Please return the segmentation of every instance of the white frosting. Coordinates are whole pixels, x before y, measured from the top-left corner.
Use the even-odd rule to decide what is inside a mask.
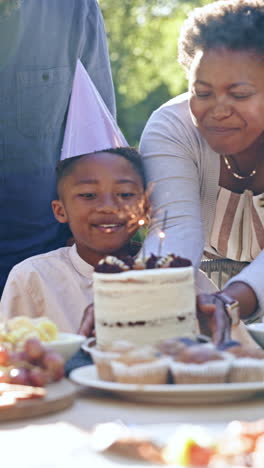
[[[95,321],[97,341],[98,345],[106,345],[121,339],[132,341],[141,344],[147,343],[152,344],[161,340],[177,336],[185,336],[194,337],[198,331],[195,310],[195,298],[194,275],[192,266],[191,267],[176,268],[140,270],[130,270],[126,272],[113,274],[103,273],[94,273],[94,293]]]

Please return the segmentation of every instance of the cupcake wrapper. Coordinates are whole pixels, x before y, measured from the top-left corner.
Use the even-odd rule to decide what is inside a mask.
[[[264,381],[264,360],[251,358],[237,358],[232,361],[228,377],[228,382],[232,383],[239,382],[255,382],[259,381],[260,382]]]
[[[95,348],[91,348],[89,351],[91,355],[93,361],[96,366],[98,377],[103,380],[108,381],[115,381],[112,371],[111,364],[111,360],[116,359],[120,356],[118,353],[110,352],[106,352],[99,350]]]
[[[165,359],[161,359],[151,362],[136,364],[132,364],[128,365],[124,363],[117,361],[112,361],[111,366],[113,375],[116,382],[124,383],[143,384],[166,384],[168,380],[169,361],[166,357]]]
[[[175,362],[171,362],[170,366],[170,370],[175,384],[191,384],[214,383],[225,383],[227,380],[228,373],[230,366],[230,360],[220,360],[218,361],[209,361],[203,364],[187,363]]]

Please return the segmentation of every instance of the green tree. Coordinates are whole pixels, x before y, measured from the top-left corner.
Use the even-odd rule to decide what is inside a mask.
[[[137,144],[145,123],[152,111],[169,98],[186,90],[186,82],[184,73],[177,63],[177,39],[182,22],[192,8],[209,2],[205,0],[188,1],[174,0],[101,0],[100,5],[104,17],[108,39],[112,70],[116,93],[119,124],[130,144]]]

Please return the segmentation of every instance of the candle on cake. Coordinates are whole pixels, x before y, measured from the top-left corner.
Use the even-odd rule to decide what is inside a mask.
[[[165,210],[162,224],[162,228],[160,232],[159,233],[159,240],[158,253],[158,257],[160,257],[162,252],[162,248],[165,236],[165,231],[167,219],[167,215],[168,211],[166,210]]]

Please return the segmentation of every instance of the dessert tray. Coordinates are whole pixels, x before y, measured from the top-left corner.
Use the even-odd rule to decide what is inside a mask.
[[[245,400],[260,395],[264,395],[264,382],[229,383],[217,384],[199,384],[177,385],[173,384],[159,385],[125,384],[100,380],[97,375],[96,367],[93,364],[76,369],[71,372],[70,377],[74,382],[87,387],[116,395],[122,398],[142,402],[149,402],[165,404],[197,404],[201,403],[210,404]]]

